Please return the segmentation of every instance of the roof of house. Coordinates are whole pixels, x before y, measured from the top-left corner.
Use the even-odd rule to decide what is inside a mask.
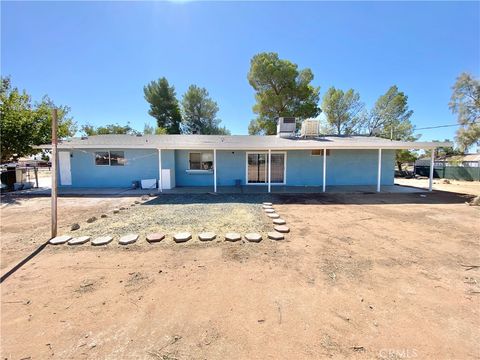
[[[313,149],[419,149],[429,149],[444,146],[453,146],[447,142],[421,142],[393,141],[377,137],[357,136],[328,136],[308,139],[292,138],[281,138],[274,135],[270,136],[235,135],[231,136],[218,135],[97,135],[87,137],[67,139],[59,142],[58,148],[62,149],[85,148],[135,148],[188,149],[203,150],[207,149],[230,150],[290,150]],[[42,145],[41,148],[50,148],[52,145]]]

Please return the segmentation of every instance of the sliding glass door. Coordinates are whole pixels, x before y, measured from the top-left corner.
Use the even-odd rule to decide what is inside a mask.
[[[268,184],[268,153],[262,152],[260,153],[247,153],[247,184]],[[272,151],[271,158],[272,163],[271,170],[271,184],[285,184],[285,161],[286,157],[285,153],[273,153]]]

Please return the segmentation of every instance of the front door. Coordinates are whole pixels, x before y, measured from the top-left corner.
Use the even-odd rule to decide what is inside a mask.
[[[264,184],[268,183],[268,153],[260,152],[262,153],[247,153],[247,184]],[[271,184],[285,184],[285,153],[275,153],[271,152],[271,159],[272,163],[271,168]]]

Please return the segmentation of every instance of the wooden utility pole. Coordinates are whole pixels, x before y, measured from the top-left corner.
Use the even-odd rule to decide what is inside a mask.
[[[52,156],[51,160],[52,168],[52,176],[51,199],[51,238],[57,237],[57,188],[58,184],[57,173],[57,166],[58,162],[57,157],[57,109],[54,108],[52,111]]]

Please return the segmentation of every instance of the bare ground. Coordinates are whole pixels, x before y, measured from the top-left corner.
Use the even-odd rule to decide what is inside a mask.
[[[480,208],[466,206],[467,196],[435,192],[425,198],[417,194],[391,194],[276,196],[271,198],[277,210],[293,229],[285,242],[263,241],[259,244],[214,242],[203,245],[195,241],[188,245],[164,244],[106,248],[49,246],[1,285],[1,332],[2,358],[115,359],[225,359],[357,358],[362,359],[474,359],[480,357],[477,341],[480,335],[480,269],[465,266],[480,265]],[[48,237],[48,199],[36,198],[2,208],[2,273]],[[76,219],[84,219],[112,208],[120,201],[131,203],[133,199],[62,198],[63,229]]]
[[[451,192],[467,194],[478,196],[480,196],[480,181],[466,181],[443,179],[434,179],[433,184],[433,189],[436,190]],[[424,189],[428,189],[429,184],[429,180],[424,178],[412,179],[399,178],[395,178],[395,183],[399,185],[415,187],[423,188]]]

